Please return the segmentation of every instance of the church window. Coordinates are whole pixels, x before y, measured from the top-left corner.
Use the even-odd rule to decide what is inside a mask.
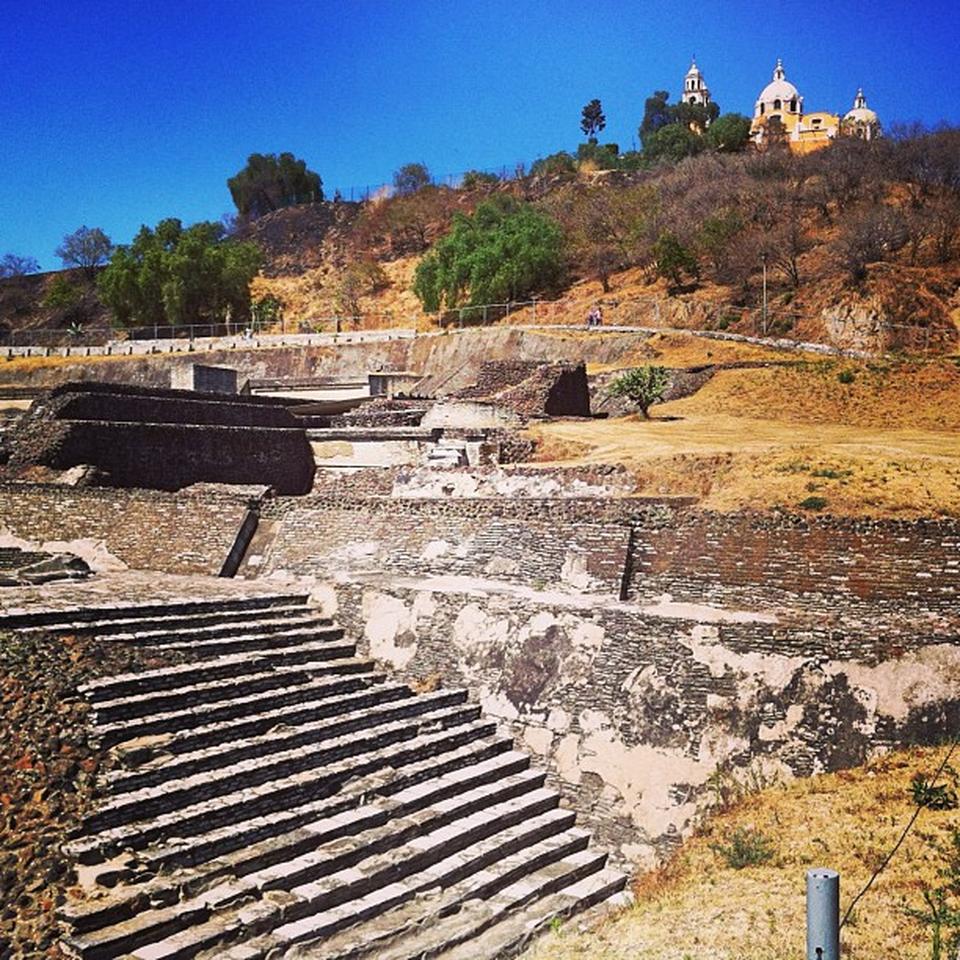
[[[696,102],[696,97],[692,95],[689,99],[689,103],[691,104],[695,104]]]
[[[760,113],[762,116],[765,112],[765,104],[761,102],[760,107]]]
[[[773,108],[777,110],[781,109],[782,105],[781,100],[779,99],[775,99],[773,104]]]
[[[797,103],[796,98],[793,98],[790,103],[790,110],[795,113],[797,110]]]

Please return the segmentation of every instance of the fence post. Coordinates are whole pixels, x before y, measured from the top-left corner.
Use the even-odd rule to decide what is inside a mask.
[[[806,954],[807,960],[840,960],[839,913],[839,875],[836,871],[825,868],[815,868],[807,871],[806,877],[807,917],[807,945]]]

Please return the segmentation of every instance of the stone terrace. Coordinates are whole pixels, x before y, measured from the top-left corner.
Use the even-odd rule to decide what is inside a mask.
[[[23,588],[8,590],[0,629],[81,634],[187,659],[184,663],[91,681],[81,691],[93,707],[94,736],[119,762],[101,781],[100,800],[66,850],[79,866],[79,882],[59,913],[68,931],[61,945],[68,955],[86,960],[214,960],[292,957],[479,960],[510,956],[550,922],[618,896],[627,877],[605,866],[605,854],[588,849],[588,836],[530,763],[459,688],[417,693],[359,657],[342,631],[307,603],[306,592],[192,577],[150,577],[128,573],[39,591]]]

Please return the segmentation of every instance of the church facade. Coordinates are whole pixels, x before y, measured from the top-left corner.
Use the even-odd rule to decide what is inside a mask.
[[[858,90],[852,109],[843,116],[826,111],[807,112],[804,107],[804,99],[795,85],[787,79],[782,60],[778,59],[770,82],[761,91],[755,104],[750,136],[757,148],[764,149],[777,142],[786,144],[793,153],[805,154],[826,146],[840,136],[854,136],[868,140],[881,135],[881,126],[876,113],[868,108],[862,89]]]

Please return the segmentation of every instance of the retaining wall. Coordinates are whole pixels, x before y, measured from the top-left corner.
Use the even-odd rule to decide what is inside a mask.
[[[100,543],[107,552],[131,568],[181,574],[218,574],[247,514],[248,498],[242,494],[181,492],[176,494],[153,491],[69,487],[37,484],[1,484],[0,489],[0,528],[30,542],[84,542],[80,552],[86,553]]]

